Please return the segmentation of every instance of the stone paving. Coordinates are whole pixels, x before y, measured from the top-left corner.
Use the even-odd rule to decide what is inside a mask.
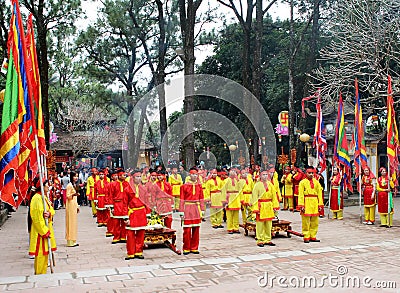
[[[111,238],[105,238],[105,228],[98,228],[89,207],[81,207],[81,212],[78,216],[78,237],[79,247],[67,248],[64,238],[65,228],[65,210],[58,210],[55,217],[54,224],[58,249],[55,253],[56,264],[55,273],[37,276],[33,275],[33,260],[28,259],[27,208],[22,205],[0,229],[0,291],[47,292],[229,292],[278,292],[299,290],[303,292],[319,291],[368,292],[400,292],[400,214],[395,214],[394,226],[390,229],[379,227],[378,215],[376,225],[369,226],[359,223],[359,206],[345,208],[345,219],[341,221],[326,218],[321,219],[318,237],[322,242],[305,244],[300,237],[294,236],[287,238],[281,235],[273,240],[277,246],[256,247],[254,237],[236,234],[228,235],[224,229],[212,229],[208,220],[202,225],[201,232],[200,255],[177,255],[172,251],[162,246],[146,249],[144,253],[145,259],[125,261],[126,250],[124,244],[111,245]],[[301,232],[301,220],[299,214],[281,210],[279,218],[291,221],[293,230]],[[182,229],[177,218],[173,223],[173,228],[177,230],[177,246],[181,250],[182,242]],[[395,198],[395,206],[400,206],[400,198]]]

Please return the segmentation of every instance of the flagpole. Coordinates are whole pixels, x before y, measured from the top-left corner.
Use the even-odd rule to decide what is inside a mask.
[[[388,177],[388,190],[389,188],[388,197],[388,219],[387,224],[388,222],[388,227],[391,227],[392,225],[392,223],[390,223],[391,204],[392,200],[391,199],[391,195],[392,197],[390,182],[391,184],[390,169],[390,162],[388,157],[388,173],[387,171]]]
[[[38,166],[41,191],[43,204],[45,213],[47,211],[46,207],[47,205],[45,197],[46,196],[44,192],[43,179],[43,172],[40,159],[39,151],[38,138],[36,132],[35,134],[35,138],[37,162]],[[51,250],[51,243],[50,236],[46,239],[48,240],[49,260],[49,264],[51,273],[54,273],[53,264],[53,256]],[[45,218],[45,223],[47,227],[49,227],[49,223],[48,218]]]
[[[361,224],[362,222],[362,214],[361,201],[362,191],[361,187],[362,189],[361,173],[361,162],[359,165],[359,219]]]

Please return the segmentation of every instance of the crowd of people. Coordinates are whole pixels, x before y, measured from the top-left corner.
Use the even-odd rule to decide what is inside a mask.
[[[30,254],[35,256],[35,274],[46,273],[49,242],[52,250],[57,249],[51,223],[56,209],[66,208],[66,247],[77,247],[77,215],[82,204],[90,206],[93,217],[97,218],[97,227],[106,227],[105,237],[113,237],[111,244],[126,243],[126,260],[143,259],[143,252],[145,233],[146,229],[172,229],[173,213],[181,222],[183,230],[183,254],[199,254],[200,227],[208,212],[210,225],[215,229],[225,229],[228,234],[240,233],[240,218],[243,225],[250,222],[256,226],[256,245],[260,247],[276,245],[271,241],[273,221],[278,221],[278,210],[287,210],[300,213],[302,222],[303,243],[320,242],[317,238],[319,218],[324,216],[324,180],[316,168],[310,167],[303,170],[294,166],[285,166],[280,177],[272,164],[263,170],[259,167],[238,169],[237,168],[204,170],[193,167],[187,173],[180,172],[177,165],[166,169],[161,166],[156,169],[128,170],[119,169],[113,170],[92,168],[90,174],[84,169],[80,174],[70,169],[59,175],[50,172],[47,179],[43,182],[46,201],[43,201],[37,178],[34,180],[30,200]],[[364,167],[362,179],[362,193],[364,197],[365,217],[365,224],[372,225],[375,220],[375,207],[377,203],[381,219],[381,226],[392,227],[394,209],[390,204],[388,194],[394,186],[393,182],[389,179],[385,168],[380,168],[380,175],[377,180],[369,168]],[[329,204],[333,219],[343,220],[343,180],[340,170],[334,166],[330,181]],[[157,221],[149,221],[156,215]]]

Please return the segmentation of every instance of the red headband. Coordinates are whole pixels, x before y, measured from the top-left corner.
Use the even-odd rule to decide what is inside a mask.
[[[190,170],[189,173],[192,174],[198,174],[198,171],[196,170]]]

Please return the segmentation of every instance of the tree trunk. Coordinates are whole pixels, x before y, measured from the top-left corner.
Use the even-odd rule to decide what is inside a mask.
[[[262,56],[261,58],[262,50],[263,24],[263,15],[262,0],[256,0],[256,16],[255,39],[255,46],[253,62],[253,94],[259,102],[261,98],[261,88],[262,70],[261,66]],[[251,103],[252,110],[251,112],[255,115],[259,116],[259,109],[255,109],[256,106],[255,103]],[[260,117],[254,117],[257,124],[258,129],[262,129]],[[252,126],[252,138],[256,141],[258,137]],[[258,143],[254,143],[254,153],[258,153]],[[266,151],[262,145],[262,156],[264,156]],[[261,157],[261,163],[264,161]],[[249,153],[250,157],[253,154]]]
[[[49,70],[48,54],[47,39],[47,35],[48,29],[47,29],[43,15],[44,1],[40,0],[38,6],[38,10],[35,16],[36,20],[37,31],[38,37],[38,46],[37,51],[38,59],[40,74],[41,90],[42,100],[42,107],[44,123],[45,139],[47,148],[50,144],[49,143],[50,131],[49,124],[50,120],[49,105],[49,98],[48,94],[49,84],[49,76],[48,78]]]
[[[197,10],[203,0],[198,0],[194,2],[191,0],[186,1],[184,0],[179,0],[179,4],[181,28],[183,42],[184,58],[184,70],[185,80],[184,91],[185,95],[184,104],[184,114],[188,114],[194,110],[194,96],[193,98],[194,88],[193,79],[195,62],[194,49],[194,29]],[[193,117],[187,115],[184,120],[185,133],[191,133],[184,139],[183,145],[185,156],[185,163],[187,169],[195,165],[194,150],[194,137],[192,133],[194,125],[193,124]]]
[[[253,20],[252,16],[254,8],[253,1],[251,0],[247,0],[247,4],[246,19],[241,21],[243,32],[243,47],[242,56],[243,64],[242,71],[243,87],[251,92],[254,90],[251,81],[251,41],[251,29]],[[258,138],[255,134],[253,126],[249,120],[245,117],[246,121],[244,134],[246,139],[251,138],[253,141],[253,147],[249,149],[249,158],[254,157],[257,162],[258,146]],[[245,113],[252,113],[252,103],[244,103],[243,108]],[[251,97],[247,97],[247,93],[244,91],[244,99],[247,101],[251,101]]]
[[[164,15],[163,4],[161,0],[157,0],[158,14],[159,21],[158,22],[160,34],[159,38],[158,51],[158,63],[156,80],[156,84],[158,92],[159,101],[160,121],[160,136],[162,145],[161,150],[167,150],[166,157],[165,159],[162,155],[161,157],[163,160],[164,165],[168,163],[168,159],[169,155],[168,150],[168,136],[166,135],[167,131],[167,118],[165,100],[165,89],[164,85],[165,79],[165,62],[166,46],[165,39],[166,41],[165,20]]]

